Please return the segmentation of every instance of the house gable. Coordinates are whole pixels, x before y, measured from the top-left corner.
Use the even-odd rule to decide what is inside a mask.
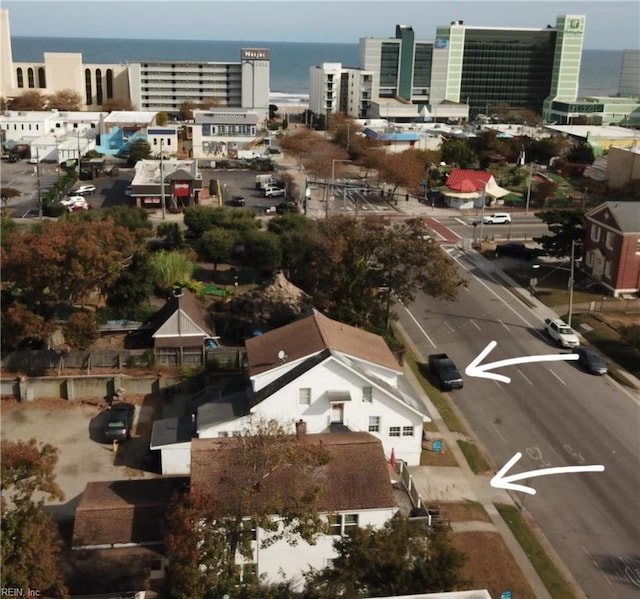
[[[179,337],[198,336],[196,337],[210,336],[209,332],[201,328],[184,310],[180,309],[173,313],[156,331],[152,336],[153,338],[170,337]]]

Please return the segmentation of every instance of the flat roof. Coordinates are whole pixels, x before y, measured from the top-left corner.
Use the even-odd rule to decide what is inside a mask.
[[[599,138],[636,139],[640,140],[640,132],[635,130],[630,129],[623,127],[603,125],[543,125],[544,128],[566,134],[580,137]]]

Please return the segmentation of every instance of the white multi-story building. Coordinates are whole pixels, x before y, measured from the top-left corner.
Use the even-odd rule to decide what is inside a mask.
[[[246,109],[217,108],[209,110],[193,110],[194,122],[189,128],[191,136],[192,154],[194,158],[212,158],[240,151],[244,146],[256,139],[258,131],[265,128],[266,111],[261,111]]]
[[[162,111],[172,113],[179,112],[181,103],[190,102],[201,103],[209,100],[223,107],[268,109],[269,101],[270,71],[270,58],[268,49],[241,49],[241,60],[237,62],[196,62],[164,61],[133,62],[128,65],[129,84],[132,103],[142,110]]]
[[[312,112],[325,115],[340,112],[352,115],[358,118],[363,118],[368,114],[372,96],[373,73],[364,69],[348,67],[343,67],[341,63],[321,63],[323,64],[310,67],[310,86],[309,107]]]

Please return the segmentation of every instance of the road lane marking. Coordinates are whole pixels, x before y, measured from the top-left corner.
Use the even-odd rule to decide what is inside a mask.
[[[425,337],[433,347],[434,348],[438,347],[436,345],[429,336],[407,307],[402,304],[404,309]]]
[[[500,431],[498,427],[492,422],[491,424],[497,433],[504,442],[507,443],[507,441]]]
[[[533,385],[532,381],[529,380],[520,369],[516,369],[519,374],[531,385]]]
[[[566,386],[566,384],[553,370],[549,369],[549,372],[559,381],[565,386]]]
[[[443,321],[445,325],[449,330],[452,333],[456,332],[455,331],[455,329],[449,325],[450,324],[446,321]]]
[[[472,225],[468,223],[457,217],[454,217],[454,220],[467,227],[471,227]]]
[[[498,319],[498,322],[508,331],[510,331],[510,329],[502,320]]]
[[[472,324],[479,330],[481,330],[481,328],[474,320],[470,320],[471,324]]]

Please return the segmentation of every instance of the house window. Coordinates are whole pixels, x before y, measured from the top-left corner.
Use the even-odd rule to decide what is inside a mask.
[[[369,419],[368,428],[368,432],[380,432],[380,417],[378,416],[370,416]]]
[[[257,563],[246,563],[239,566],[239,570],[240,580],[243,583],[257,582]]]
[[[228,437],[229,435],[227,431],[219,431],[218,433],[218,437]]]
[[[607,279],[611,279],[611,261],[606,261],[605,264],[604,270],[604,274]]]
[[[600,227],[594,224],[591,228],[590,236],[592,241],[597,242],[595,243],[599,242],[600,236]]]
[[[330,534],[335,535],[342,535],[346,534],[351,530],[358,526],[359,517],[358,514],[338,514],[336,515],[329,516],[329,522]]]
[[[31,88],[35,88],[35,83],[34,72],[33,68],[28,68],[27,72],[28,80],[28,87]]]
[[[235,430],[232,432],[232,436],[235,437],[241,437],[242,435],[242,431],[240,430]]]
[[[38,70],[38,86],[41,88],[46,88],[46,83],[45,72],[44,68],[40,67]]]
[[[311,388],[298,388],[298,403],[301,405],[310,405],[311,401]]]
[[[392,437],[400,437],[401,435],[401,427],[397,426],[391,426],[393,427],[389,427],[389,436]]]
[[[637,243],[636,248],[636,254],[640,254],[640,239],[638,239],[636,243]]]
[[[157,145],[157,138],[154,138],[153,141],[153,145]]]
[[[256,541],[257,539],[257,529],[255,520],[243,520],[242,527],[243,533],[245,540]]]
[[[614,235],[611,231],[607,231],[606,233],[606,237],[605,244],[606,248],[612,250],[613,248],[613,243]]]
[[[362,401],[371,403],[372,402],[372,398],[373,390],[372,386],[364,386],[362,389]]]
[[[414,427],[412,426],[403,426],[402,429],[402,436],[405,437],[409,436],[410,437],[414,436]]]
[[[23,88],[24,86],[24,81],[22,68],[17,68],[16,74],[17,78],[17,84],[18,88]]]

